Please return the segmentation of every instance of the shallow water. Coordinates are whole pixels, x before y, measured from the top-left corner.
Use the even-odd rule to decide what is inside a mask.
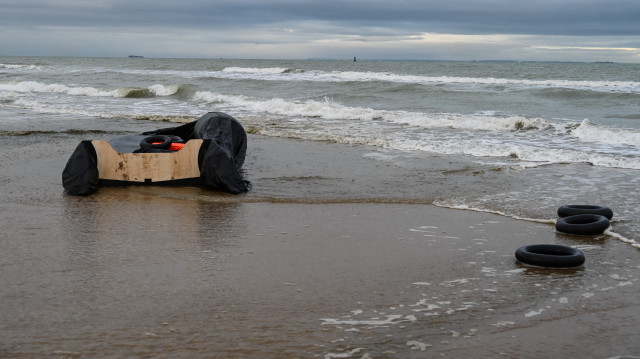
[[[640,353],[637,318],[639,265],[638,86],[636,64],[460,63],[220,60],[3,58],[0,62],[0,225],[0,357],[36,358],[49,357],[318,357],[322,358],[445,357],[631,357]],[[67,159],[79,141],[133,134],[196,119],[208,111],[225,111],[239,120],[250,133],[244,173],[253,184],[252,192],[235,196],[195,187],[141,187],[103,188],[89,197],[64,196],[60,176]],[[615,211],[611,227],[604,235],[583,237],[556,233],[553,225],[559,205],[584,203],[610,206]],[[588,259],[580,269],[556,270],[525,267],[514,260],[514,252],[521,244],[554,243],[578,247]]]
[[[121,120],[111,127],[89,121],[81,125],[88,132],[74,133],[62,131],[3,136],[0,202],[2,213],[0,310],[0,356],[21,358],[64,357],[220,357],[421,358],[426,356],[535,358],[555,356],[616,357],[638,352],[638,250],[610,236],[580,237],[556,233],[552,224],[520,221],[493,214],[438,208],[429,203],[456,193],[482,201],[502,193],[522,191],[537,181],[519,172],[480,167],[471,162],[428,156],[410,158],[387,150],[251,136],[245,170],[255,189],[246,195],[234,196],[194,187],[141,187],[103,188],[87,198],[63,195],[60,173],[75,144],[88,136],[107,137],[132,129],[147,130],[148,122]],[[513,253],[519,246],[534,243],[557,243],[581,248],[588,260],[580,269],[554,270],[526,267],[515,261]],[[533,172],[560,178],[571,174],[541,166]],[[549,208],[542,217],[553,218],[555,207],[550,197],[541,208]]]
[[[64,212],[48,213],[38,226],[14,219],[10,237],[22,240],[3,242],[3,308],[2,320],[3,354],[8,357],[39,357],[55,355],[66,357],[210,357],[363,357],[422,357],[434,354],[456,357],[474,355],[531,358],[542,355],[595,355],[609,357],[637,352],[637,290],[639,270],[636,255],[625,255],[624,244],[603,238],[585,239],[556,235],[550,225],[517,223],[493,215],[440,209],[422,205],[368,204],[285,204],[255,203],[226,204],[170,199],[132,189],[110,189],[90,198],[64,198]],[[534,241],[574,245],[582,249],[589,260],[583,269],[572,270],[548,270],[523,267],[513,259],[514,248]],[[372,218],[388,218],[384,223],[374,224]]]
[[[103,139],[191,121],[209,111],[224,111],[237,118],[251,134],[305,141],[300,156],[292,155],[282,141],[282,153],[267,153],[268,158],[255,158],[245,169],[259,187],[249,196],[252,200],[297,201],[307,202],[348,200],[423,203],[434,203],[444,207],[466,208],[540,220],[554,220],[556,207],[568,204],[592,204],[612,207],[615,213],[612,231],[622,240],[635,244],[640,240],[638,174],[640,167],[640,124],[639,120],[640,72],[637,64],[502,62],[300,61],[272,60],[1,57],[0,62],[0,134],[6,142],[14,142],[13,137],[28,136],[24,141],[57,141],[77,133],[84,139]],[[316,142],[332,144],[333,151],[342,152],[344,144],[353,145],[362,152],[343,160],[314,153],[322,149]],[[7,161],[21,154],[6,148]],[[277,173],[270,169],[287,165],[288,173]],[[377,171],[383,166],[396,171]]]

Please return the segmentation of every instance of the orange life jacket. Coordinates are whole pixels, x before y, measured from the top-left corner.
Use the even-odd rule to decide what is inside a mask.
[[[174,151],[178,151],[184,147],[185,143],[180,143],[172,142],[170,146],[166,149]],[[152,142],[152,144],[160,144],[163,142]]]

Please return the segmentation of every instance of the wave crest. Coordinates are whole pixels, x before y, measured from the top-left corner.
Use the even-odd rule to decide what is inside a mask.
[[[232,74],[247,76],[254,79],[265,80],[285,80],[283,77],[277,76],[287,74],[286,80],[299,81],[338,82],[370,82],[374,81],[426,85],[480,86],[495,87],[507,87],[515,89],[539,89],[543,91],[539,94],[551,96],[559,94],[566,96],[571,96],[577,91],[589,91],[595,93],[640,94],[640,82],[634,81],[584,80],[546,79],[531,79],[509,78],[481,77],[412,75],[387,72],[363,71],[333,71],[329,72],[317,70],[307,72],[302,70],[280,67],[259,68],[253,67],[227,67],[217,74],[209,72],[209,76],[218,76],[225,77]]]
[[[88,87],[69,86],[57,83],[49,84],[33,81],[9,81],[11,82],[0,83],[0,91],[14,92],[19,93],[60,93],[75,96],[115,97],[132,98],[149,98],[159,96],[169,96],[185,94],[189,94],[191,90],[191,85],[171,85],[167,86],[159,84],[152,85],[147,88],[141,88],[123,87],[113,90]]]
[[[227,67],[222,70],[222,72],[244,73],[259,74],[275,74],[295,72],[297,70],[288,68],[278,67],[263,68],[247,67]]]
[[[206,91],[195,92],[194,99],[211,103],[230,106],[259,113],[292,117],[317,118],[331,120],[385,121],[389,123],[404,125],[409,125],[422,128],[449,128],[475,130],[500,131],[539,131],[552,127],[551,123],[541,118],[529,118],[520,116],[502,117],[492,115],[432,114],[417,112],[378,110],[360,107],[351,107],[326,99],[324,101],[308,100],[302,102],[288,101],[280,98],[264,99],[253,98],[242,95],[227,95]]]
[[[640,131],[635,130],[610,127],[595,124],[586,119],[581,122],[581,124],[571,131],[571,135],[585,141],[591,142],[606,143],[616,145],[623,145],[640,146]]]
[[[48,93],[63,93],[74,96],[109,96],[113,97],[118,95],[118,90],[106,90],[89,87],[72,87],[62,84],[46,84],[34,81],[12,81],[10,82],[0,84],[0,90],[5,91],[23,93],[35,92]]]
[[[35,65],[29,64],[8,64],[0,63],[0,69],[6,69],[13,70],[20,69],[33,70],[40,69],[40,67]]]
[[[150,98],[155,97],[155,92],[149,89],[138,89],[122,88],[118,90],[118,93],[121,94],[121,97],[128,98]]]

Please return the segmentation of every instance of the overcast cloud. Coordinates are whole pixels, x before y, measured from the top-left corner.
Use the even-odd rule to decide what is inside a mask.
[[[0,0],[0,55],[105,56],[124,56],[138,54],[150,57],[229,57],[252,58],[349,58],[355,55],[362,59],[540,60],[640,62],[640,0],[531,0],[527,1],[501,0],[420,0],[370,1],[342,0],[338,1],[280,0],[273,1],[241,0],[230,1],[200,0],[169,1],[165,0]]]

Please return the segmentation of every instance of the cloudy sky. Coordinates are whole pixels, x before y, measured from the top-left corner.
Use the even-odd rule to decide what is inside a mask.
[[[404,59],[447,60],[543,60],[640,62],[640,0],[383,0],[231,0],[0,0],[0,55],[77,56],[124,56],[138,54],[148,57],[265,58],[293,59],[316,58]]]

